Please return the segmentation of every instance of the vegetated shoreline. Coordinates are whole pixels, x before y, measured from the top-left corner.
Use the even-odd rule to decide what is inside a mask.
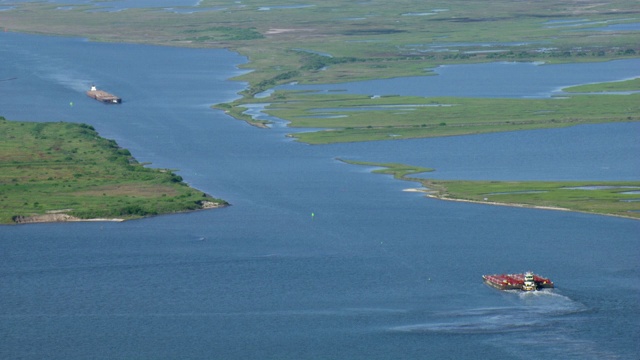
[[[393,163],[378,163],[337,159],[342,162],[354,165],[361,165],[378,168],[372,171],[374,173],[392,175],[395,179],[420,183],[424,188],[410,188],[403,191],[424,193],[427,197],[440,200],[490,205],[537,209],[575,212],[596,215],[612,216],[629,219],[640,220],[640,216],[625,215],[625,212],[635,211],[639,209],[620,203],[627,195],[616,194],[614,190],[626,187],[640,188],[640,182],[591,181],[555,182],[507,182],[493,181],[489,182],[477,181],[448,181],[417,178],[410,175],[433,171],[433,169]],[[511,195],[511,201],[490,200],[487,198],[496,196],[495,191],[506,191],[506,195]],[[584,191],[580,196],[581,200],[588,198],[589,208],[578,202],[567,200],[577,196],[579,191]],[[575,189],[575,187],[589,187],[592,186],[601,186],[613,189],[600,191]],[[550,196],[531,197],[532,193]],[[525,204],[522,200],[532,202]],[[449,194],[454,194],[459,197],[454,197]]]
[[[285,120],[288,127],[299,129],[314,129],[286,135],[300,142],[315,145],[350,142],[393,140],[471,135],[496,132],[504,132],[556,128],[588,124],[619,122],[640,122],[638,102],[639,94],[618,95],[614,96],[606,93],[596,94],[569,94],[561,99],[556,97],[535,99],[513,98],[420,97],[414,96],[384,96],[376,97],[358,94],[315,94],[303,91],[277,90],[268,96],[247,103],[238,99],[232,110],[230,105],[216,105],[217,109],[224,109],[228,115],[256,126],[265,127],[265,120],[257,119],[246,113],[248,103],[257,103],[266,105],[262,113]],[[621,84],[638,91],[635,81],[599,82],[604,89],[612,84]],[[400,105],[410,110],[400,114],[394,109]],[[316,114],[330,114],[339,116],[315,117]],[[495,114],[494,108],[504,109],[500,114]],[[539,109],[549,109],[544,113],[539,113]],[[354,112],[350,109],[363,109]],[[468,117],[471,112],[475,117]]]
[[[69,215],[65,213],[57,213],[55,214],[34,215],[30,216],[15,216],[13,221],[17,224],[30,224],[39,223],[62,222],[120,222],[125,221],[125,219],[117,218],[105,218],[83,219]]]
[[[0,169],[0,224],[26,224],[56,222],[116,222],[172,214],[226,207],[229,203],[191,187],[171,170],[149,168],[135,160],[129,151],[118,146],[115,141],[102,138],[91,125],[60,122],[25,122],[9,121],[0,116]]]
[[[92,32],[81,31],[83,27],[74,20],[91,16],[75,11],[46,16],[50,10],[47,5],[25,4],[27,11],[10,13],[5,30],[60,36],[82,36],[87,33],[101,34],[87,37],[93,40],[132,43],[153,43],[158,45],[225,48],[248,57],[251,61],[242,67],[255,70],[234,79],[250,84],[241,94],[243,100],[252,100],[255,94],[287,82],[300,81],[332,83],[337,79],[342,81],[380,78],[380,67],[391,77],[423,75],[425,64],[439,65],[496,61],[542,61],[561,62],[602,61],[637,56],[638,50],[633,41],[621,41],[622,46],[601,46],[608,41],[585,41],[596,37],[571,37],[571,43],[563,44],[559,39],[556,50],[539,52],[535,44],[504,53],[479,55],[475,54],[464,55],[456,49],[451,53],[415,54],[400,41],[400,47],[393,41],[374,58],[366,57],[368,46],[352,44],[345,48],[338,44],[349,36],[358,35],[382,36],[414,33],[424,27],[421,19],[412,25],[409,18],[403,18],[402,27],[382,30],[378,24],[362,29],[361,24],[356,28],[346,23],[342,26],[325,26],[320,22],[309,22],[304,30],[295,23],[280,22],[276,25],[258,20],[247,23],[245,14],[232,11],[224,14],[225,20],[231,20],[237,15],[243,18],[229,27],[209,27],[210,21],[202,22],[201,18],[212,14],[179,17],[194,28],[181,34],[175,32],[183,27],[161,28],[157,28],[157,18],[176,20],[176,15],[140,11],[102,14],[91,22]],[[531,12],[534,22],[526,22],[519,16],[488,20],[500,20],[503,27],[513,31],[501,31],[500,34],[510,34],[506,39],[493,33],[480,32],[479,36],[496,42],[509,41],[516,29],[529,36],[530,30],[539,30],[538,13],[542,11],[546,14],[550,9],[533,7]],[[464,24],[468,29],[468,9],[476,8],[465,3],[463,7],[450,7],[450,13],[430,18],[434,24],[455,30]],[[220,107],[230,115],[257,127],[270,128],[263,122],[247,121],[246,116],[236,117],[243,105],[232,101]],[[300,43],[321,53],[333,54],[332,58],[302,51],[292,51]],[[142,38],[125,25],[134,15],[136,21],[128,23],[148,30]],[[570,18],[584,16],[578,8],[558,13]],[[564,30],[552,31],[544,28],[544,38],[553,38]],[[268,48],[272,61],[263,61],[257,55]],[[111,25],[116,18],[124,26],[119,30],[114,30]],[[463,32],[451,42],[465,42],[467,33]],[[590,14],[608,18],[616,11]],[[515,20],[517,28],[509,27]],[[482,2],[474,2],[475,5],[485,6]],[[522,8],[517,4],[516,15]],[[146,37],[157,30],[152,38]],[[617,37],[629,35],[615,33]],[[313,28],[313,35],[306,30]],[[26,22],[20,16],[27,16]]]
[[[204,201],[202,205],[202,208],[194,210],[187,210],[179,212],[168,213],[129,219],[121,218],[81,218],[67,214],[66,211],[71,210],[72,209],[62,210],[56,210],[48,211],[47,214],[24,216],[14,216],[13,219],[15,225],[33,224],[40,223],[52,223],[75,222],[121,222],[135,220],[157,216],[167,215],[205,210],[216,209],[231,206],[227,203],[222,204],[220,203]]]
[[[635,3],[627,0],[613,0],[594,9],[581,3],[543,2],[522,3],[503,0],[496,2],[501,14],[486,17],[486,2],[477,0],[447,5],[446,11],[434,13],[427,17],[407,17],[407,13],[422,11],[431,2],[399,9],[393,2],[373,1],[371,7],[335,1],[326,1],[308,9],[296,9],[296,16],[282,16],[274,19],[270,11],[260,11],[261,2],[253,0],[240,4],[230,5],[225,11],[196,13],[186,15],[149,9],[128,9],[124,11],[92,13],[81,7],[59,11],[54,4],[24,3],[0,14],[5,30],[43,35],[80,36],[94,41],[199,48],[224,48],[247,57],[249,62],[239,67],[252,70],[232,79],[247,82],[247,88],[239,93],[242,98],[225,104],[230,116],[257,127],[268,128],[264,121],[252,119],[243,112],[242,104],[254,100],[254,95],[288,82],[315,83],[330,83],[425,75],[425,69],[446,64],[464,64],[503,61],[540,61],[548,63],[589,62],[638,57],[639,51],[636,33],[623,31],[592,33],[591,25],[579,24],[570,32],[564,27],[545,26],[554,18],[579,21],[586,16],[603,24],[631,22],[631,18],[619,18],[623,14],[636,14],[640,11]],[[368,18],[376,15],[380,21],[348,21],[323,15],[338,8],[346,18]],[[114,29],[113,22],[121,25]],[[446,47],[442,42],[454,44]]]
[[[517,203],[510,203],[464,199],[448,197],[444,195],[437,195],[435,190],[413,188],[409,188],[402,191],[424,193],[426,197],[438,200],[486,205],[510,207],[557,211],[572,212],[596,215],[609,216],[635,220],[640,221],[640,218],[618,214],[608,213],[601,213],[584,211],[554,206],[546,206]]]

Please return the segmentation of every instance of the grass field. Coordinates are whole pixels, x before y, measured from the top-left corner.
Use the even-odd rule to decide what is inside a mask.
[[[133,219],[153,215],[186,211],[226,205],[226,203],[187,186],[179,176],[168,170],[146,168],[136,162],[128,151],[117,146],[114,141],[102,138],[88,125],[58,122],[52,123],[12,122],[0,117],[0,222],[5,224],[39,215],[62,213],[82,219],[103,218]]]
[[[562,182],[520,181],[476,181],[438,180],[413,177],[410,175],[432,171],[432,169],[417,167],[401,164],[381,164],[368,162],[344,161],[351,164],[380,168],[372,172],[392,175],[398,179],[420,183],[427,188],[426,192],[429,196],[445,200],[469,201],[489,204],[557,209],[640,219],[640,181],[625,182],[571,181]]]

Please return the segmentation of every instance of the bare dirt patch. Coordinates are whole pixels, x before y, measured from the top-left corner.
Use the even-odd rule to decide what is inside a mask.
[[[126,196],[149,197],[156,197],[164,194],[167,196],[176,196],[180,194],[177,191],[168,186],[160,185],[151,186],[143,184],[125,184],[123,185],[113,185],[96,187],[90,190],[75,192],[74,195],[107,196]]]
[[[307,29],[287,28],[271,28],[265,32],[265,35],[274,35],[287,33],[298,32],[312,32],[316,30],[312,29]]]

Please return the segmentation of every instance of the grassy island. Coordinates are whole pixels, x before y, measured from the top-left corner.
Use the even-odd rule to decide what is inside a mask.
[[[115,141],[102,138],[90,125],[58,122],[47,123],[14,122],[0,117],[0,224],[57,221],[73,221],[93,219],[111,220],[118,219],[125,220],[154,215],[225,206],[227,202],[212,197],[186,185],[180,176],[168,170],[147,168],[135,161],[128,150],[120,148]]]
[[[617,182],[613,181],[483,181],[441,180],[418,178],[410,175],[432,171],[433,169],[405,165],[341,160],[347,163],[375,167],[374,173],[393,175],[397,179],[421,183],[425,188],[416,190],[424,192],[430,197],[444,200],[473,202],[486,204],[572,211],[640,219],[640,181]]]
[[[390,96],[374,97],[363,95],[335,94],[318,94],[303,92],[277,91],[265,98],[254,99],[253,103],[262,102],[267,104],[265,113],[290,121],[290,127],[324,129],[291,135],[302,142],[313,144],[382,140],[398,140],[414,138],[437,137],[546,128],[554,128],[593,123],[640,121],[640,86],[634,88],[629,85],[625,87],[638,91],[630,95],[574,94],[560,98],[529,99],[479,98],[432,98],[401,96]]]

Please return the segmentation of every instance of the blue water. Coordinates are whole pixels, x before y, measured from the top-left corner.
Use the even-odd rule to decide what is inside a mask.
[[[640,59],[630,59],[596,63],[543,65],[535,63],[504,62],[467,65],[450,65],[440,66],[432,70],[439,76],[425,77],[421,76],[374,80],[338,84],[320,85],[305,85],[295,84],[280,86],[281,89],[295,90],[340,91],[350,93],[370,95],[392,95],[432,97],[447,96],[494,98],[542,98],[560,94],[563,87],[598,82],[616,81],[640,76]]]
[[[437,201],[401,190],[416,186],[336,161],[336,157],[374,161],[394,161],[436,167],[435,176],[454,178],[520,179],[638,179],[639,123],[593,125],[570,128],[435,139],[312,146],[297,143],[283,136],[290,130],[280,125],[270,130],[256,129],[209,108],[208,104],[232,100],[245,84],[225,80],[241,73],[236,67],[247,60],[227,51],[93,43],[84,40],[2,33],[0,37],[0,115],[16,120],[86,122],[131,151],[139,161],[177,170],[192,186],[232,202],[232,207],[118,223],[44,224],[0,227],[0,358],[47,359],[125,358],[316,359],[477,359],[638,359],[640,275],[639,221],[576,213],[500,207]],[[497,291],[481,284],[481,273],[535,271],[554,279],[557,289],[533,294]],[[124,98],[122,106],[106,106],[84,96],[85,89],[93,83]]]
[[[635,23],[614,24],[608,25],[603,27],[590,29],[590,30],[599,31],[640,31],[640,21]]]
[[[122,10],[130,8],[160,8],[178,6],[198,6],[201,1],[199,0],[114,0],[110,1],[88,0],[41,0],[44,2],[57,3],[71,5],[92,5],[103,8],[107,8],[113,10]],[[33,0],[1,0],[0,4],[4,3],[11,4],[27,3],[34,2]]]

